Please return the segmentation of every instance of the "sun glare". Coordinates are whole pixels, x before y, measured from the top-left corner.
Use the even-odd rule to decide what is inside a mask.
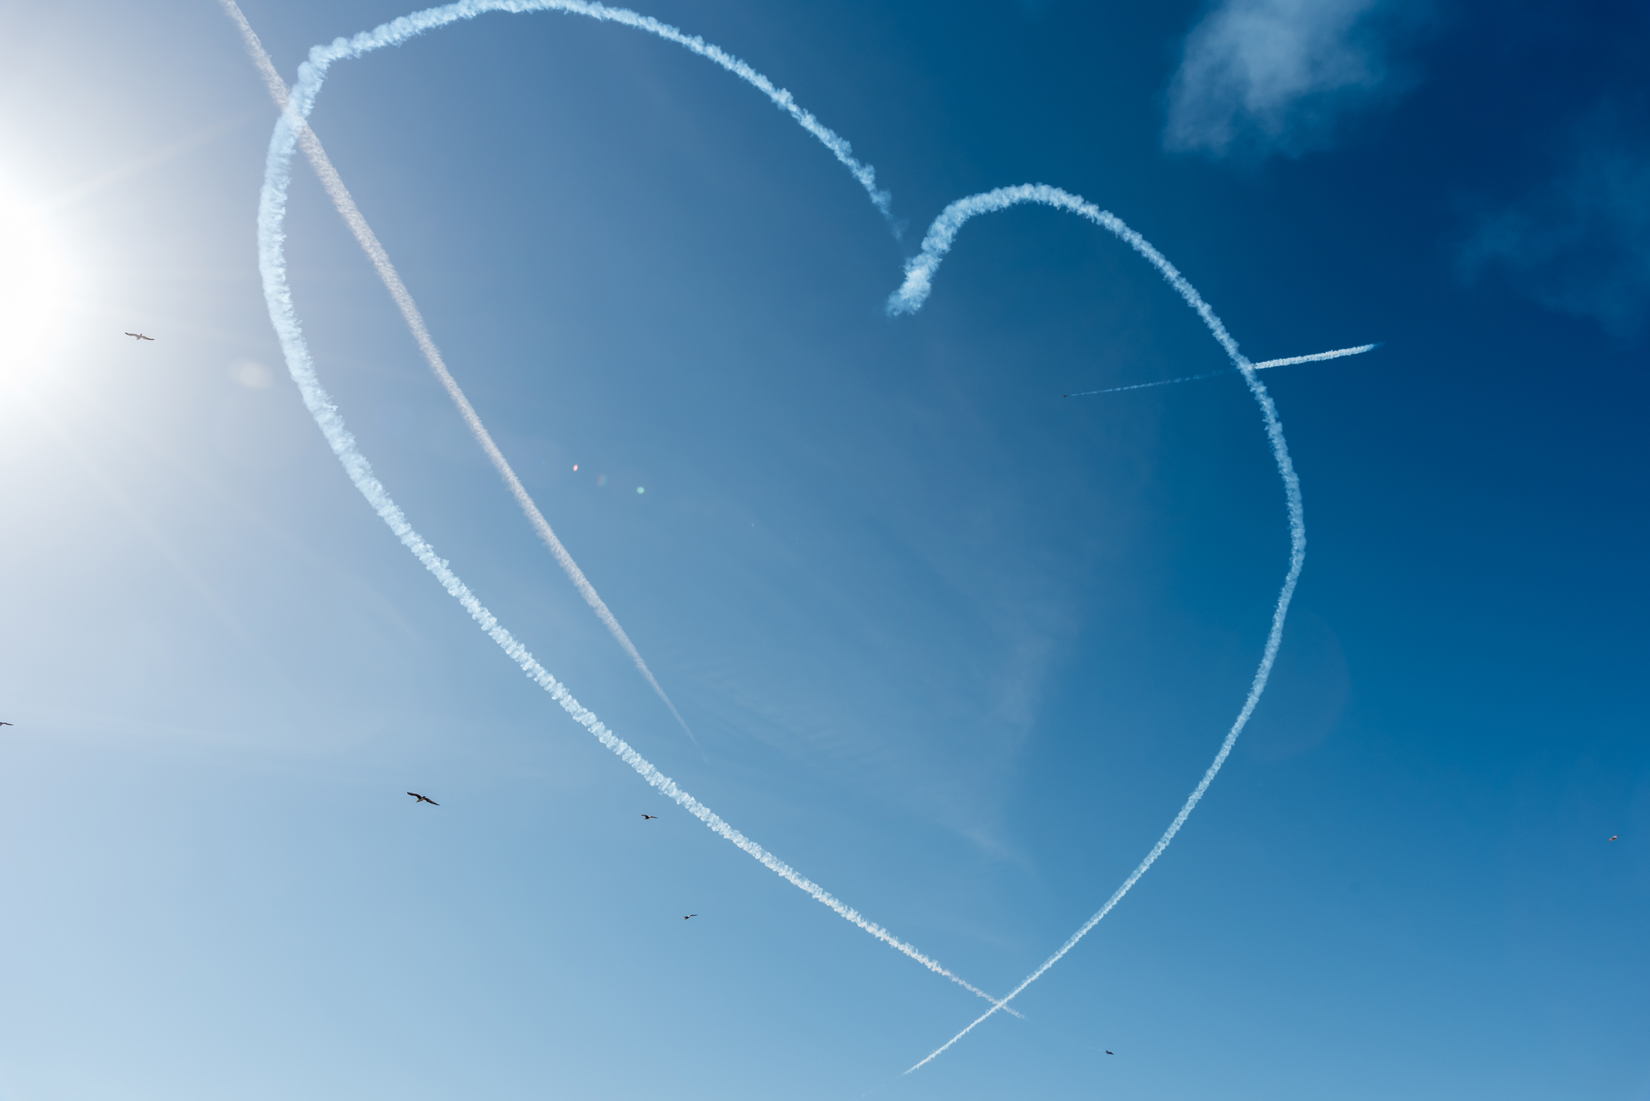
[[[0,191],[0,376],[10,380],[45,366],[66,335],[67,322],[73,299],[74,270],[63,245],[49,223],[29,206]]]

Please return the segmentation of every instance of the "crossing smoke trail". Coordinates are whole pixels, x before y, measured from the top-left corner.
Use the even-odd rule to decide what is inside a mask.
[[[576,14],[641,30],[679,45],[729,71],[756,88],[831,151],[861,185],[876,208],[892,226],[891,193],[877,188],[874,168],[854,158],[851,144],[799,105],[789,91],[778,87],[742,60],[695,35],[690,35],[653,17],[587,0],[463,0],[413,13],[347,39],[340,37],[329,45],[312,47],[307,64],[300,66],[300,84],[309,101],[298,104],[295,121],[307,119],[328,67],[335,61],[356,57],[386,46],[398,45],[424,32],[491,12],[526,13],[549,11]]]
[[[1378,342],[1360,346],[1306,355],[1270,360],[1252,364],[1255,370],[1335,359],[1365,353],[1379,347]],[[1088,396],[1121,392],[1169,385],[1206,379],[1234,373],[1232,368],[1167,380],[1162,380],[1090,391],[1063,394],[1062,397]]]
[[[839,144],[824,143],[855,171],[881,209],[886,210],[886,194],[874,191],[870,168],[853,162],[844,143],[742,62],[696,38],[633,12],[560,0],[513,3],[466,2],[405,17],[355,37],[312,49],[271,136],[258,215],[259,265],[269,314],[290,372],[307,407],[353,484],[400,540],[520,668],[582,726],[651,785],[741,850],[851,923],[933,971],[1010,1013],[1015,1011],[854,910],[738,831],[660,772],[576,700],[489,611],[412,526],[378,479],[319,379],[295,310],[284,256],[284,222],[291,179],[291,162],[330,63],[404,41],[412,35],[487,11],[567,10],[638,27],[682,43],[758,85],[814,133],[827,135]]]
[[[919,255],[907,263],[905,281],[886,303],[890,315],[916,312],[929,296],[934,275],[964,222],[973,217],[1027,203],[1043,204],[1084,218],[1117,236],[1148,261],[1199,316],[1241,374],[1259,406],[1285,491],[1291,543],[1289,566],[1275,608],[1263,654],[1242,707],[1207,770],[1162,836],[1104,905],[1018,986],[955,1036],[904,1073],[909,1074],[938,1057],[1046,973],[1117,905],[1169,846],[1220,771],[1264,691],[1280,645],[1285,618],[1304,563],[1306,540],[1301,492],[1274,403],[1256,374],[1257,366],[1244,357],[1221,321],[1196,290],[1154,246],[1114,215],[1068,192],[1039,183],[992,190],[951,203],[933,222],[922,243]],[[1353,353],[1349,351],[1297,358],[1295,362]]]
[[[336,171],[314,131],[303,121],[297,139],[331,200],[375,268],[401,312],[426,361],[534,529],[561,568],[703,756],[697,739],[613,614],[560,541],[506,459],[448,369],[408,289]],[[219,0],[240,31],[244,42],[278,109],[284,109],[290,92],[235,0]]]

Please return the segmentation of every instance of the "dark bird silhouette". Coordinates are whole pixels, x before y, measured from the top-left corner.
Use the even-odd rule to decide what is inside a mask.
[[[1619,835],[1612,835],[1608,840],[1612,842],[1617,840]],[[6,724],[0,723],[0,725],[9,725],[11,724]]]
[[[1105,1054],[1110,1055],[1114,1055],[1114,1052],[1110,1051],[1111,1050],[1106,1050]]]
[[[12,724],[14,723],[0,721],[0,726],[11,726],[16,724]],[[1614,838],[1611,839],[1614,840]]]
[[[127,332],[123,335],[126,335],[140,341],[154,341],[154,338],[141,333],[135,333]]]
[[[643,813],[642,816],[645,820],[658,818],[659,817]]]
[[[698,916],[697,914],[690,914],[685,916],[684,916],[683,920],[687,920],[693,917]]]
[[[425,796],[417,793],[407,792],[407,794],[414,797],[419,803],[428,803],[432,805],[439,806],[439,804]]]

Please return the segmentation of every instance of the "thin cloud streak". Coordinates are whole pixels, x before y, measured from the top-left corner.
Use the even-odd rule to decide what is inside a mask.
[[[544,545],[685,732],[703,759],[705,754],[693,732],[616,619],[548,523],[448,369],[413,298],[307,122],[299,122],[298,142],[330,198],[371,262],[401,312],[426,361]],[[219,0],[225,11],[235,22],[277,108],[285,109],[290,92],[235,0]]]
[[[1285,492],[1291,546],[1288,570],[1276,603],[1263,653],[1244,703],[1203,777],[1152,849],[1101,908],[1008,995],[941,1046],[906,1071],[908,1075],[939,1056],[1007,1004],[1055,965],[1122,900],[1169,846],[1220,771],[1263,694],[1278,653],[1287,612],[1304,564],[1306,542],[1303,503],[1299,484],[1274,403],[1256,374],[1257,366],[1244,357],[1222,322],[1196,290],[1154,246],[1113,214],[1061,189],[1039,184],[1026,184],[974,195],[949,204],[933,222],[922,243],[920,254],[907,263],[904,284],[888,298],[886,309],[890,315],[916,312],[931,294],[933,278],[960,229],[970,218],[1027,203],[1040,204],[1080,216],[1117,236],[1148,261],[1199,316],[1241,374],[1258,404]]]
[[[1364,353],[1379,348],[1378,342],[1360,346],[1300,356],[1277,359],[1251,364],[1255,370],[1330,360]],[[1078,397],[1114,393],[1176,384],[1233,374],[1235,369],[1227,368],[1221,370],[1167,380],[1162,380],[1103,389],[1065,394],[1061,397]]]
[[[631,12],[555,0],[516,3],[464,3],[407,16],[355,37],[312,50],[271,137],[258,214],[259,262],[268,311],[291,374],[307,407],[350,479],[396,536],[533,682],[545,690],[569,715],[657,790],[766,867],[869,934],[1000,1009],[1008,1007],[850,907],[728,824],[647,761],[572,696],[495,617],[413,527],[378,479],[319,379],[295,310],[284,254],[284,223],[291,177],[291,164],[328,67],[333,62],[399,43],[412,35],[488,10],[524,11],[549,10],[573,11],[648,29],[666,26]],[[729,56],[695,38],[695,52],[725,58]],[[688,40],[680,31],[665,27],[676,40]],[[797,107],[791,114],[812,117]]]

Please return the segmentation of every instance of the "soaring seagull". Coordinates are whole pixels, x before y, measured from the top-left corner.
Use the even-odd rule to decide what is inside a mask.
[[[148,340],[149,341],[154,341],[154,338],[141,333],[135,333],[127,332],[123,335],[126,335],[140,341]]]
[[[417,793],[407,792],[408,795],[415,797],[416,800],[421,803],[428,803],[432,805],[439,806],[439,804],[425,796]]]
[[[685,916],[684,916],[683,920],[687,920],[699,915],[695,914],[690,914]]]
[[[645,820],[652,819],[656,819],[659,817],[643,813],[642,816]]]

